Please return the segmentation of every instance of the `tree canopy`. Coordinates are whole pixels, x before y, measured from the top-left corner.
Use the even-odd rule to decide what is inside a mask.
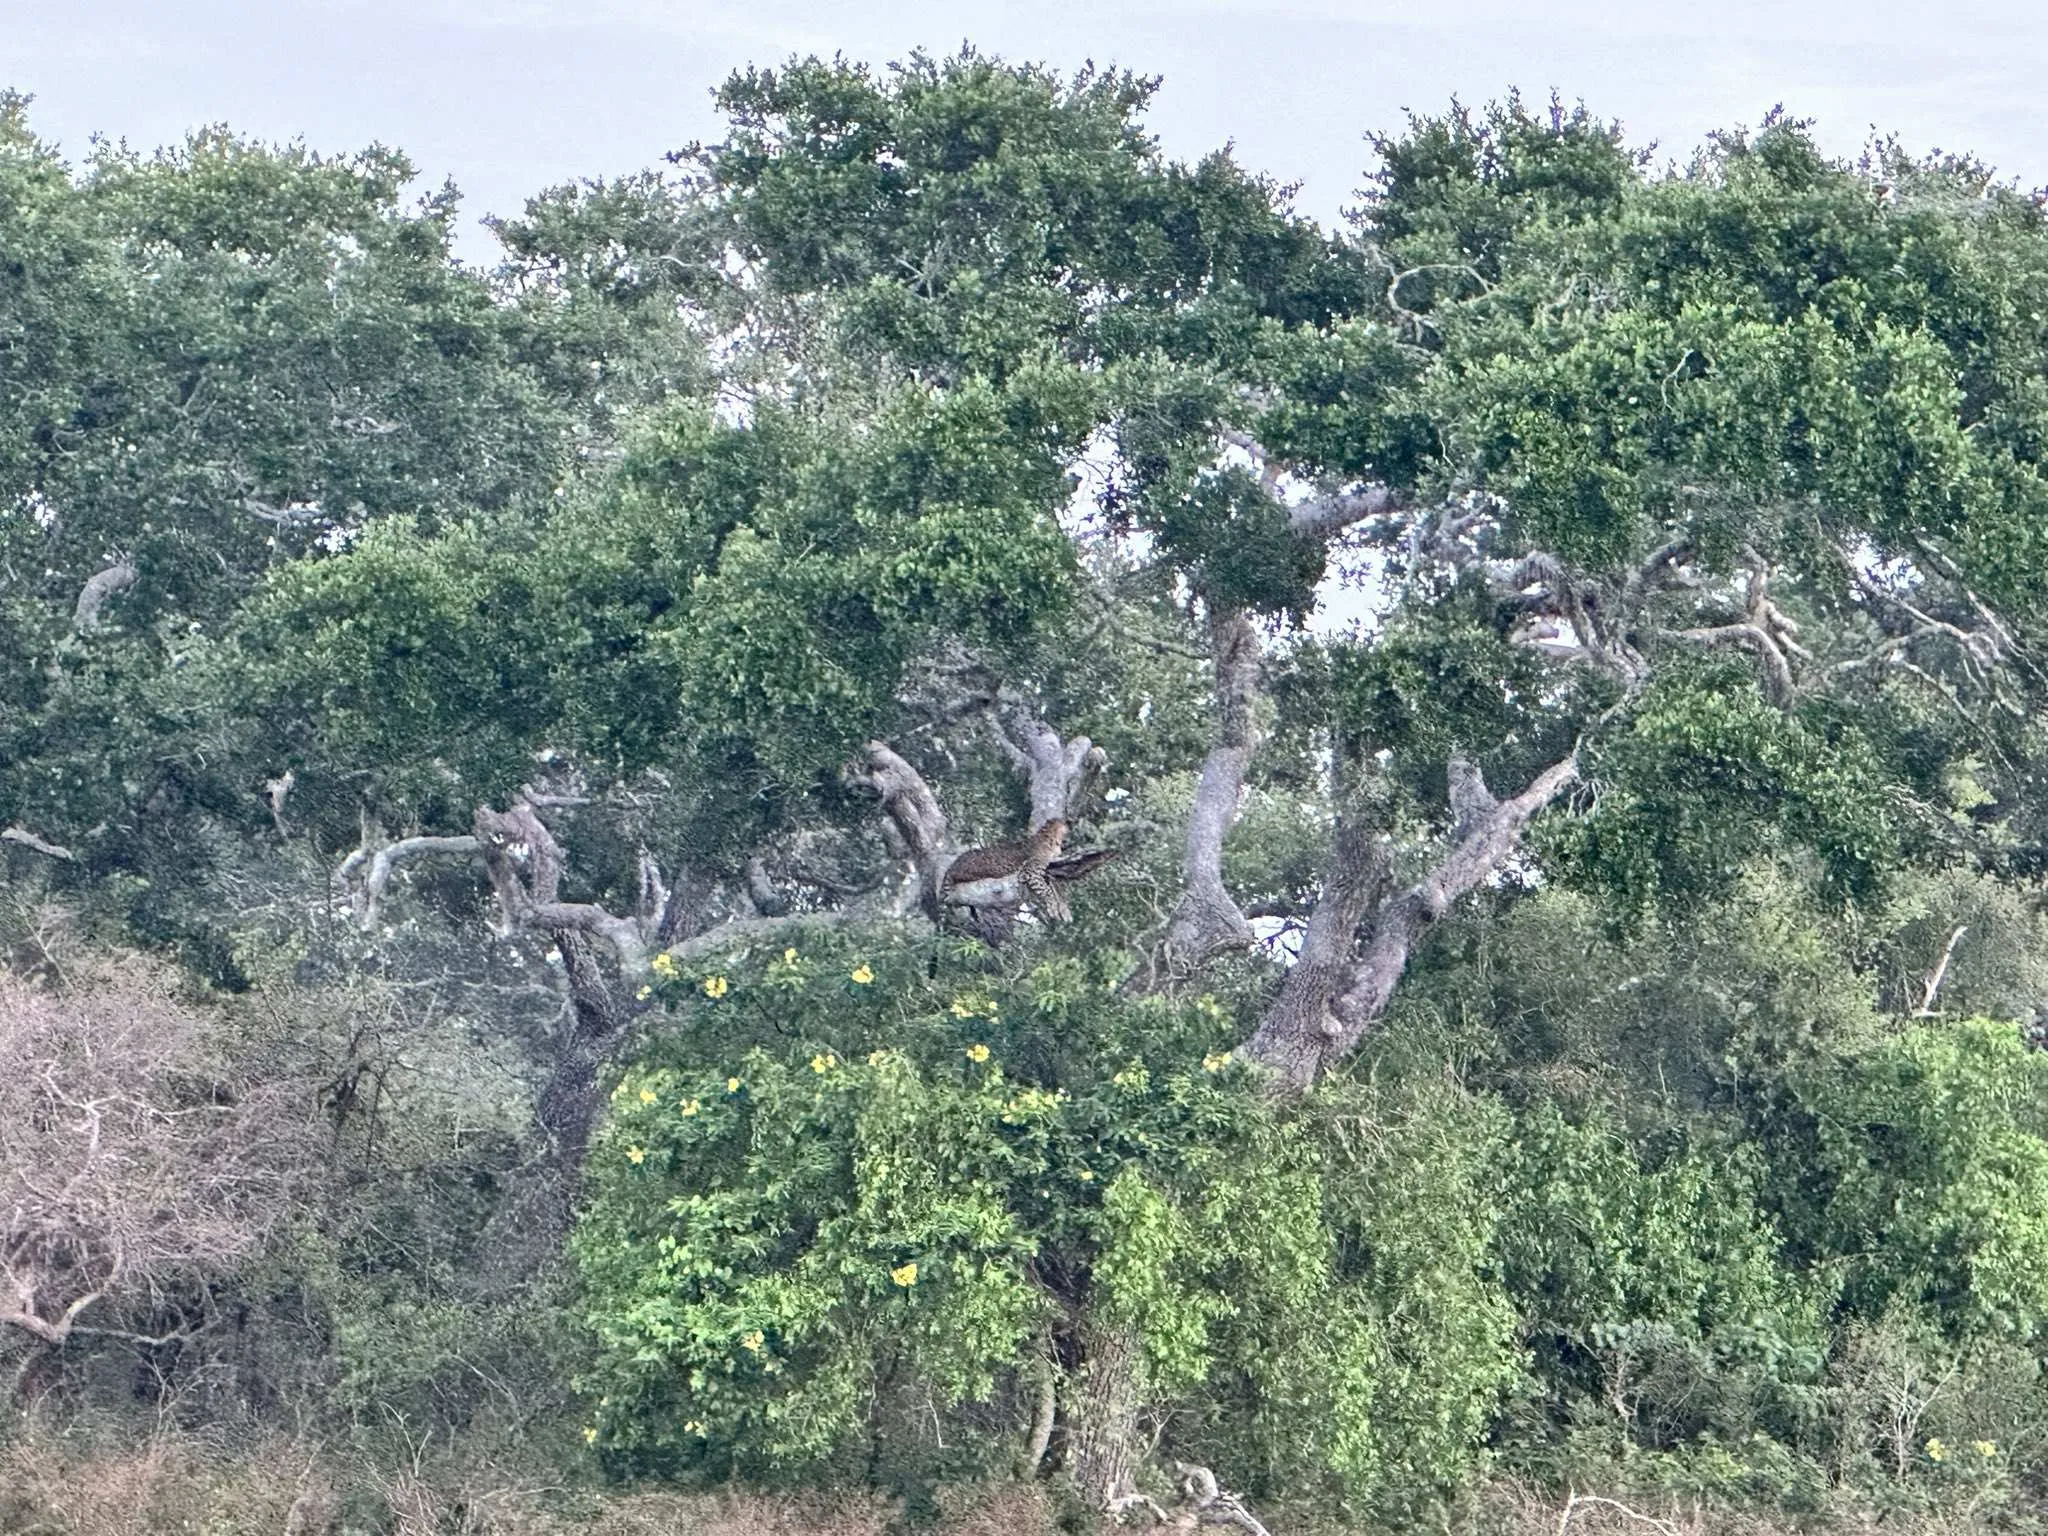
[[[102,939],[175,952],[218,999],[419,986],[428,1012],[518,1040],[519,1115],[466,1195],[422,1193],[407,1222],[442,1231],[461,1307],[535,1294],[557,1254],[576,1265],[582,1450],[614,1478],[833,1478],[903,1487],[1056,1467],[1085,1506],[1167,1513],[1148,1442],[1181,1459],[1180,1512],[1252,1521],[1240,1496],[1418,1518],[1499,1463],[1538,1479],[1799,1500],[1870,1482],[1996,1502],[2048,1470],[1997,1459],[2032,1414],[2047,1302],[2048,1105],[2030,1023],[2043,998],[2040,594],[2048,589],[2048,216],[1984,165],[1880,142],[1843,164],[1784,114],[1662,166],[1585,107],[1505,101],[1418,117],[1371,142],[1377,167],[1346,225],[1324,230],[1224,151],[1179,163],[1144,128],[1153,80],[1010,64],[970,50],[874,70],[835,58],[736,73],[717,94],[728,131],[639,176],[552,189],[503,220],[494,271],[451,259],[452,189],[406,206],[407,161],[382,148],[338,160],[209,130],[154,158],[106,148],[75,169],[30,134],[23,97],[0,111],[0,813],[8,878],[89,911]],[[313,1098],[337,1140],[365,1114],[355,1056]],[[1982,1451],[1964,1484],[1935,1426]]]

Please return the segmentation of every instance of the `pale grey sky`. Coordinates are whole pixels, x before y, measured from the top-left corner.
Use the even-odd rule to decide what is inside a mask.
[[[564,179],[629,172],[718,127],[707,94],[733,68],[818,51],[883,63],[919,46],[945,53],[969,38],[985,50],[1070,67],[1090,58],[1166,77],[1150,123],[1172,153],[1190,157],[1232,138],[1244,163],[1302,183],[1301,208],[1328,220],[1350,199],[1368,159],[1363,134],[1399,125],[1403,108],[1438,109],[1454,94],[1478,104],[1515,85],[1536,99],[1556,88],[1681,158],[1712,128],[1753,122],[1776,102],[1818,122],[1824,143],[1852,154],[1873,126],[1901,134],[1912,148],[1969,149],[2029,186],[2048,182],[2042,82],[2048,63],[2048,7],[1981,0],[1935,7],[1876,0],[1806,3],[1567,0],[1053,0],[903,0],[885,5],[793,0],[269,0],[0,0],[0,81],[34,93],[33,123],[75,157],[94,132],[152,147],[210,120],[335,151],[378,140],[405,148],[431,183],[451,176],[464,191],[466,216],[516,211],[526,194]],[[491,243],[471,226],[463,252],[486,259]]]

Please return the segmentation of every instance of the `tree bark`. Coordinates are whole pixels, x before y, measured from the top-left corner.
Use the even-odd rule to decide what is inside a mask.
[[[1210,620],[1217,717],[1213,742],[1202,768],[1188,824],[1183,893],[1169,926],[1166,942],[1169,960],[1177,968],[1192,967],[1211,955],[1228,949],[1249,947],[1256,940],[1252,928],[1223,883],[1221,863],[1223,842],[1237,818],[1246,773],[1257,746],[1255,707],[1260,655],[1257,631],[1242,611],[1212,610]]]
[[[1325,887],[1298,964],[1249,1044],[1248,1057],[1270,1069],[1283,1087],[1300,1092],[1355,1047],[1383,1013],[1422,935],[1461,897],[1500,869],[1517,847],[1527,822],[1577,779],[1576,755],[1546,768],[1521,794],[1498,804],[1474,822],[1443,859],[1418,883],[1388,900],[1372,901],[1384,855],[1375,844],[1340,836]],[[1353,942],[1362,921],[1368,923],[1363,943],[1353,952]]]
[[[569,1020],[553,1052],[534,1112],[541,1143],[527,1164],[516,1173],[487,1223],[479,1245],[476,1284],[483,1296],[503,1296],[532,1278],[561,1247],[572,1226],[589,1139],[605,1101],[599,1070],[625,1038],[632,1016],[613,979],[607,975],[590,934],[567,928],[554,934],[569,991]]]
[[[1140,1457],[1138,1438],[1138,1371],[1140,1344],[1135,1329],[1090,1318],[1077,1330],[1081,1359],[1066,1375],[1060,1395],[1064,1439],[1063,1456],[1065,1471],[1092,1508],[1107,1510],[1132,1486]]]
[[[75,634],[86,634],[97,628],[105,606],[111,599],[133,587],[138,578],[138,570],[131,560],[123,557],[89,578],[82,586],[75,604],[73,630]]]

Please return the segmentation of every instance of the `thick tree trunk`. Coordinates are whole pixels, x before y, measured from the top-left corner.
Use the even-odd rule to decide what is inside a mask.
[[[475,1276],[477,1287],[485,1296],[504,1295],[532,1278],[561,1247],[573,1223],[590,1136],[605,1102],[599,1070],[625,1037],[632,1018],[616,983],[607,975],[589,935],[570,929],[556,935],[570,995],[570,1022],[556,1045],[549,1071],[538,1098],[535,1118],[540,1140],[530,1161],[514,1176],[482,1233]]]
[[[1141,1455],[1138,1426],[1138,1387],[1139,1341],[1135,1330],[1090,1319],[1077,1330],[1081,1359],[1068,1370],[1060,1394],[1060,1414],[1064,1431],[1063,1458],[1066,1472],[1090,1507],[1106,1510],[1132,1486]]]
[[[1249,1053],[1291,1087],[1308,1087],[1324,1067],[1326,1054],[1343,1028],[1332,1007],[1353,982],[1358,928],[1383,901],[1390,879],[1389,853],[1380,828],[1354,808],[1339,817],[1322,889],[1294,966],[1290,968],[1279,995],[1251,1042]]]
[[[1296,1091],[1310,1087],[1322,1072],[1353,1050],[1384,1011],[1422,935],[1461,897],[1496,873],[1517,849],[1526,823],[1577,779],[1575,755],[1546,768],[1519,796],[1478,810],[1462,824],[1449,853],[1415,885],[1387,900],[1374,901],[1384,884],[1384,855],[1375,841],[1341,831],[1300,962],[1251,1040],[1248,1055],[1272,1071],[1283,1086]],[[1353,950],[1361,924],[1365,924],[1364,940]]]

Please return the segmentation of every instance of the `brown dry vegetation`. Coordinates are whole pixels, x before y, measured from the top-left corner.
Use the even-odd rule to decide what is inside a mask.
[[[48,1345],[61,1345],[75,1332],[125,1332],[103,1325],[114,1308],[155,1313],[178,1287],[218,1274],[253,1249],[289,1207],[296,1180],[289,1140],[276,1134],[280,1085],[240,1081],[206,1049],[201,1022],[172,998],[169,982],[140,960],[105,965],[59,990],[40,990],[0,970],[0,1207],[0,1321]]]
[[[60,1435],[29,1432],[0,1450],[0,1531],[9,1536],[521,1536],[889,1536],[904,1529],[902,1508],[879,1495],[853,1493],[806,1496],[735,1490],[689,1493],[536,1486],[508,1466],[478,1463],[383,1470],[338,1465],[321,1454],[281,1440],[226,1451],[190,1434],[166,1430],[127,1450],[81,1448]],[[1940,1513],[1843,1508],[1805,1519],[1652,1495],[1558,1494],[1521,1481],[1494,1481],[1438,1526],[1447,1536],[1850,1536],[1879,1531],[1899,1536],[1960,1536],[2027,1528],[1952,1510]],[[1018,1484],[945,1490],[935,1522],[920,1527],[937,1536],[1054,1536],[1066,1529],[1044,1488]],[[1274,1536],[1378,1536],[1368,1528],[1282,1512],[1267,1519]]]
[[[131,1450],[80,1450],[56,1436],[29,1435],[0,1450],[0,1531],[12,1536],[332,1536],[595,1536],[885,1536],[901,1514],[892,1502],[874,1495],[803,1496],[735,1491],[606,1493],[526,1485],[505,1468],[405,1469],[395,1474],[344,1468],[284,1441],[223,1453],[195,1437],[168,1431]],[[955,1490],[942,1502],[938,1530],[957,1536],[1052,1536],[1056,1529],[1046,1498],[1034,1487]]]

